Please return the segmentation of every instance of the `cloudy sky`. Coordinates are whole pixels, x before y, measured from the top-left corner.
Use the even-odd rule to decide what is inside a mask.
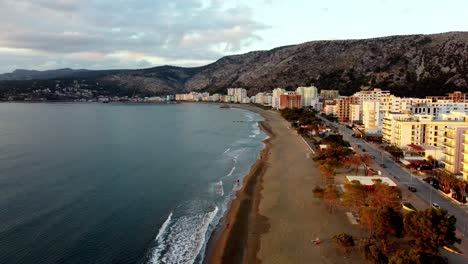
[[[274,0],[0,0],[0,73],[11,71],[18,68],[43,70],[67,67],[95,69],[126,68],[139,68],[163,65],[196,66],[210,63],[225,55],[242,53],[254,50],[270,49],[278,46],[300,43],[311,40],[365,38],[399,34],[433,33],[468,30],[468,0]]]

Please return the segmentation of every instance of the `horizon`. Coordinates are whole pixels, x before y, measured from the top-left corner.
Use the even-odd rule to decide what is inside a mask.
[[[439,34],[451,32],[468,32],[468,24],[463,11],[468,4],[460,0],[451,0],[449,4],[438,1],[417,1],[410,3],[400,0],[360,0],[357,4],[341,0],[323,1],[313,1],[297,0],[286,3],[273,0],[247,1],[191,0],[187,1],[179,0],[168,3],[164,1],[123,1],[116,3],[109,1],[42,0],[37,1],[27,0],[14,1],[4,0],[5,9],[0,13],[5,19],[0,27],[6,32],[0,36],[0,54],[3,59],[0,65],[0,73],[8,73],[18,69],[37,70],[41,71],[67,68],[95,70],[150,68],[160,66],[197,67],[212,63],[225,56],[241,54],[254,51],[261,51],[313,41],[370,39],[393,36]]]

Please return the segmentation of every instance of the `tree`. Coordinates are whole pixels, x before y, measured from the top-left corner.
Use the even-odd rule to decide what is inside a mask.
[[[456,218],[450,215],[444,210],[430,208],[423,211],[411,212],[405,215],[404,220],[404,238],[409,241],[410,245],[423,253],[438,256],[439,254],[439,248],[446,246],[450,246],[456,243],[461,243],[460,239],[456,237],[455,230]]]
[[[398,251],[392,256],[391,256],[388,263],[391,264],[444,264],[448,263],[447,259],[440,256],[434,255],[426,254],[416,249],[412,249],[408,250],[406,249],[402,249]]]
[[[323,198],[324,193],[324,189],[318,186],[317,186],[313,189],[313,193],[316,198]]]
[[[323,197],[328,211],[331,212],[335,211],[337,207],[338,197],[338,192],[335,186],[336,185],[328,184],[323,193]]]
[[[359,181],[354,181],[352,182],[344,185],[345,191],[343,195],[343,204],[351,209],[355,212],[359,212],[360,208],[366,205],[367,197],[367,193],[366,186],[362,185]]]
[[[354,246],[354,240],[352,236],[348,234],[344,233],[341,233],[334,236],[333,235],[333,240],[338,246],[342,247],[345,253],[348,253]]]
[[[381,239],[382,244],[384,251],[388,251],[388,240],[390,236],[400,237],[403,230],[403,219],[402,215],[399,211],[395,211],[392,207],[384,207],[378,209],[375,214],[373,221],[373,233],[377,238]]]
[[[373,207],[362,207],[359,212],[360,214],[360,225],[365,229],[368,231],[368,235],[371,236],[373,233],[375,222],[375,215],[377,210]]]
[[[360,252],[364,259],[370,263],[377,264],[387,264],[388,262],[388,258],[380,249],[377,244],[375,240],[371,239],[365,239],[361,240],[358,246]]]
[[[374,188],[370,195],[369,205],[377,208],[380,207],[391,207],[395,209],[395,210],[399,210],[401,202],[401,192],[398,188],[392,187],[386,184],[378,183],[374,183]]]
[[[355,169],[355,174],[357,175],[359,167],[362,163],[362,160],[360,156],[361,155],[355,154],[351,156],[345,161],[345,165],[356,168]]]
[[[403,151],[399,147],[395,145],[391,145],[386,147],[385,150],[391,154],[395,160],[397,160],[403,157]]]

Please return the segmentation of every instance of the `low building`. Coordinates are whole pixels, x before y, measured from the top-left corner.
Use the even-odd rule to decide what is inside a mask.
[[[396,185],[389,177],[375,176],[346,176],[346,177],[349,182],[356,181],[360,182],[360,184],[368,186],[374,185],[375,183],[380,181],[382,184],[386,184],[392,187],[395,187]]]

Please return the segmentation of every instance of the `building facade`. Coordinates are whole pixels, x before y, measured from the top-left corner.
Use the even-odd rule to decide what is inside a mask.
[[[300,95],[298,95],[294,92],[286,92],[286,93],[280,96],[280,104],[279,109],[294,108],[302,108],[302,96]]]
[[[444,137],[444,142],[443,144],[444,148],[444,152],[445,158],[443,162],[445,165],[445,169],[451,173],[458,174],[462,171],[463,151],[465,140],[465,132],[467,131],[467,127],[449,127],[445,130]]]

